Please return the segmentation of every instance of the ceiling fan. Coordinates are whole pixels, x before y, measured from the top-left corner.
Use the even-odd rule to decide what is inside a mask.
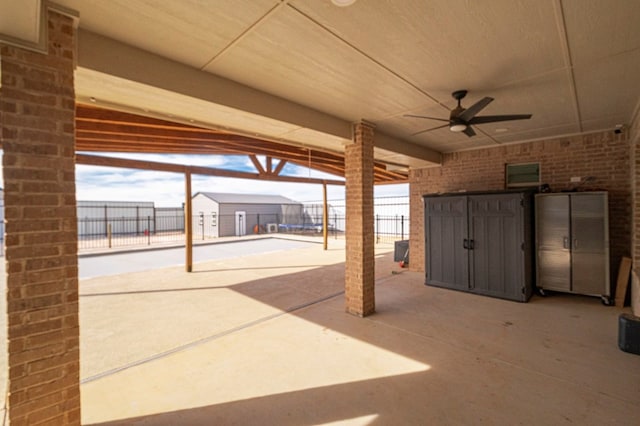
[[[477,114],[495,99],[490,97],[485,97],[468,108],[462,108],[461,101],[467,94],[468,90],[457,90],[452,93],[452,97],[458,101],[457,107],[452,110],[448,119],[415,115],[403,115],[406,117],[420,118],[448,122],[446,124],[414,133],[412,136],[441,128],[448,127],[453,132],[462,132],[469,137],[476,135],[471,125],[515,120],[529,119],[533,116],[530,114],[506,115],[476,116]]]

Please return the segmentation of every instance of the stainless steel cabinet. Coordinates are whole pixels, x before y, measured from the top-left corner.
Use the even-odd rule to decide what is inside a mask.
[[[610,292],[609,267],[608,202],[607,192],[597,192],[537,194],[535,199],[537,270],[537,286],[540,291],[551,290],[589,295],[597,295],[602,297],[605,303],[609,303]]]
[[[491,193],[430,195],[424,196],[425,204],[426,284],[525,302],[530,297],[532,288],[532,272],[531,193],[523,192]]]

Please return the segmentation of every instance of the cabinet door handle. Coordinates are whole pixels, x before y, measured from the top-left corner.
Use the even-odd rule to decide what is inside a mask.
[[[569,238],[566,236],[564,236],[563,239],[563,248],[565,249],[569,249]]]
[[[468,239],[464,239],[463,242],[463,248],[465,249],[469,249],[469,241]]]
[[[469,249],[472,250],[474,249],[474,241],[475,240],[471,239],[469,241]]]

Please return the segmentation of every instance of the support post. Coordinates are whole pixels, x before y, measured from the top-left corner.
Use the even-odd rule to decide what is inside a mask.
[[[328,215],[327,194],[327,187],[326,183],[323,183],[323,249],[326,251],[328,248]]]
[[[185,172],[185,241],[186,257],[185,268],[186,272],[192,272],[193,254],[192,210],[191,195],[192,190],[191,187],[191,172]]]
[[[1,293],[6,299],[3,326],[7,328],[5,353],[8,361],[4,365],[7,383],[5,423],[13,425],[50,424],[63,425],[80,425],[80,378],[78,284],[78,231],[75,174],[75,111],[74,62],[76,35],[73,18],[52,10],[49,2],[42,2],[43,13],[44,49],[40,52],[5,44],[0,38],[0,119],[2,136],[6,249],[5,266],[6,289]]]
[[[373,150],[374,128],[373,124],[362,121],[354,125],[354,141],[345,148],[346,203],[346,244],[345,287],[346,309],[348,313],[362,317],[375,313],[375,279],[374,272],[375,260],[374,251],[373,194],[374,172]]]

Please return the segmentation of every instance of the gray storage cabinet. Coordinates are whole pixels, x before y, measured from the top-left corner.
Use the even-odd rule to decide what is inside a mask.
[[[608,193],[603,191],[594,192],[537,194],[535,200],[537,267],[537,286],[540,291],[550,290],[588,295],[601,296],[604,303],[610,303],[608,208]]]
[[[424,195],[425,209],[426,284],[524,302],[531,296],[533,279],[532,253],[533,247],[532,224],[532,192],[501,192],[495,193]]]

